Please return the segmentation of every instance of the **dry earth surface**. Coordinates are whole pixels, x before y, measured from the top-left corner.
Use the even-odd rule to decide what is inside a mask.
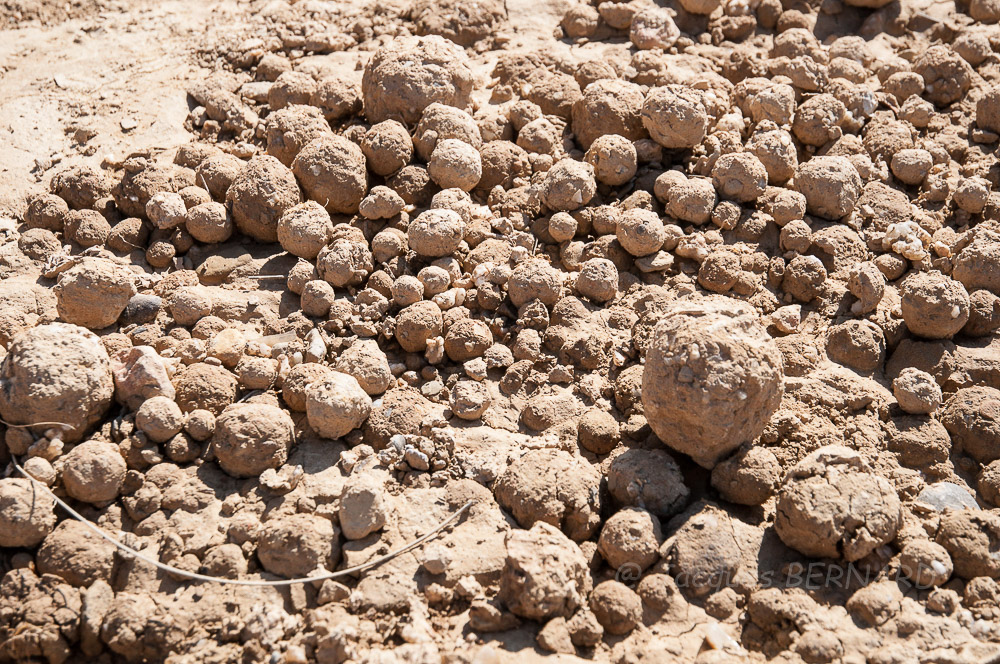
[[[240,1],[0,0],[0,463],[0,662],[324,663],[563,661],[858,664],[989,663],[1000,651],[1000,1],[812,0],[530,0]],[[341,570],[374,560],[423,536],[465,506],[457,521],[419,547],[360,573],[295,585],[243,586],[188,579],[184,572],[242,581],[281,581]],[[161,569],[117,549],[57,506],[53,493],[113,538],[172,568]]]

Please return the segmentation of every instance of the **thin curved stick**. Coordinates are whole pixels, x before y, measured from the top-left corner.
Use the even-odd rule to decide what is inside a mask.
[[[312,583],[352,575],[378,566],[414,549],[431,539],[460,518],[472,505],[474,501],[470,500],[443,521],[433,530],[401,548],[368,562],[335,572],[328,572],[309,577],[280,580],[245,580],[216,577],[188,571],[158,561],[118,541],[81,515],[56,495],[44,484],[33,477],[24,470],[12,454],[11,462],[19,473],[50,496],[61,507],[77,520],[122,551],[151,565],[172,574],[193,580],[230,585],[265,587],[286,586],[303,583]]]

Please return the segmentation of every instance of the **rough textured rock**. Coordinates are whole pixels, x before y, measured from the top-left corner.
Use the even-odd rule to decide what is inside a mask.
[[[668,517],[681,510],[689,497],[689,490],[677,464],[669,454],[661,450],[628,449],[613,458],[608,471],[607,485],[610,494],[618,504],[636,506],[647,510],[661,517]]]
[[[936,539],[951,555],[956,575],[967,580],[985,576],[996,579],[1000,578],[1000,563],[996,552],[1000,549],[1000,518],[995,512],[972,509],[946,511],[942,516]]]
[[[1000,390],[984,386],[978,386],[958,390],[948,398],[940,414],[940,420],[951,435],[954,447],[982,463],[988,463],[1000,458]]]
[[[598,550],[612,569],[619,569],[628,564],[641,571],[653,564],[659,557],[659,547],[662,541],[662,534],[658,519],[650,513],[638,508],[626,508],[616,513],[605,522],[598,541]]]
[[[55,574],[74,587],[88,587],[98,580],[110,581],[115,560],[115,547],[81,523],[72,519],[64,521],[46,537],[37,554],[38,571],[43,574]]]
[[[72,497],[81,501],[100,504],[115,499],[118,495],[126,474],[127,465],[116,445],[96,440],[91,440],[76,446],[65,456],[61,459],[63,483],[67,493]]]
[[[340,558],[339,530],[329,519],[309,514],[293,514],[272,519],[263,524],[257,543],[257,554],[263,567],[269,572],[287,577],[301,577],[315,573],[320,569],[333,570]]]
[[[650,425],[665,445],[690,456],[702,466],[712,467],[723,455],[758,436],[779,404],[782,395],[783,362],[781,354],[750,308],[722,297],[710,297],[699,301],[678,303],[667,313],[653,331],[653,338],[647,353],[642,385],[642,400]]]
[[[280,467],[286,460],[293,441],[293,422],[285,411],[277,407],[264,404],[245,403],[231,405],[225,408],[216,420],[215,434],[212,440],[213,449],[221,467],[228,473],[236,477],[255,477],[267,469]]]
[[[558,450],[534,450],[517,459],[498,480],[495,489],[498,502],[512,513],[522,527],[528,528],[541,520],[562,529],[572,540],[581,541],[587,539],[595,532],[600,522],[601,504],[600,475],[585,461]]]
[[[439,36],[400,38],[379,49],[365,67],[362,85],[365,115],[371,124],[394,118],[408,124],[416,123],[424,109],[433,102],[464,108],[468,105],[473,83],[473,77],[464,54],[456,45]]]
[[[52,498],[33,486],[30,480],[23,478],[4,478],[0,482],[0,547],[32,547],[42,541],[52,530],[56,523],[55,504]]]
[[[683,522],[664,547],[664,559],[672,575],[681,589],[692,596],[703,596],[732,585],[742,562],[742,554],[734,535],[735,531],[731,518],[725,511],[713,505],[693,506],[691,511],[679,517]]]
[[[242,233],[262,242],[277,242],[277,222],[286,210],[302,202],[299,187],[291,170],[272,156],[258,156],[251,159],[227,190],[226,199],[231,208],[235,224]]]
[[[135,292],[131,272],[125,267],[111,261],[100,259],[86,259],[60,274],[54,290],[57,298],[57,306],[60,318],[65,322],[95,330],[103,329],[114,324],[125,309]]]
[[[16,337],[11,344],[0,368],[0,415],[6,421],[17,424],[49,423],[35,428],[39,431],[51,428],[54,422],[70,425],[68,429],[61,426],[63,440],[73,442],[82,438],[86,431],[102,417],[110,406],[114,388],[108,354],[96,335],[83,328],[73,325],[54,323],[33,328]]]
[[[880,546],[893,540],[902,523],[902,513],[899,499],[891,485],[884,479],[874,474],[858,453],[840,446],[828,446],[815,451],[790,470],[779,487],[774,528],[784,543],[804,554],[815,557],[843,558],[848,561],[859,560]]]
[[[340,372],[331,372],[321,380],[311,385],[308,390],[306,401],[306,413],[311,427],[320,435],[326,438],[338,438],[363,425],[371,410],[372,400],[354,377]]]
[[[500,582],[500,598],[511,612],[528,619],[539,620],[556,616],[568,617],[582,604],[590,585],[586,562],[580,549],[554,526],[544,522],[538,522],[529,530],[512,530],[506,539],[507,560]]]

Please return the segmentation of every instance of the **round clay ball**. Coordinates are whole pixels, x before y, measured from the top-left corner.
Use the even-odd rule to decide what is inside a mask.
[[[266,125],[267,153],[277,158],[286,166],[290,167],[297,155],[305,145],[316,138],[332,135],[333,133],[321,110],[314,106],[294,105],[280,109],[268,116]]]
[[[31,481],[25,478],[0,478],[0,546],[14,548],[36,546],[52,531],[56,523],[55,502],[50,496],[33,485]]]
[[[794,142],[788,132],[783,130],[763,131],[754,134],[747,146],[747,150],[759,159],[766,169],[769,182],[773,184],[783,184],[793,177],[798,164],[797,149]]]
[[[335,227],[333,234],[334,238],[331,243],[321,249],[316,258],[316,265],[319,276],[335,287],[346,287],[360,284],[374,269],[373,258],[367,242],[362,234],[359,238],[352,233],[338,235],[338,230],[343,227]]]
[[[633,142],[624,137],[616,134],[609,134],[597,138],[592,142],[585,155],[585,161],[594,167],[595,176],[598,181],[611,186],[620,186],[632,179],[636,172],[637,166],[637,154]]]
[[[816,450],[793,467],[785,477],[778,492],[775,517],[775,530],[785,544],[807,556],[856,561],[894,539],[902,523],[902,509],[897,493],[889,482],[872,471],[857,452],[841,446],[831,445]]]
[[[173,381],[176,392],[175,400],[183,412],[189,412],[200,409],[208,410],[217,416],[236,399],[238,381],[235,376],[223,367],[202,362],[198,362],[187,367],[174,377]]]
[[[741,270],[739,257],[734,252],[723,250],[712,251],[703,261],[699,269],[697,279],[699,284],[707,290],[718,293],[725,293],[732,289],[739,279]]]
[[[979,337],[988,336],[1000,328],[1000,298],[987,290],[982,289],[970,292],[970,311],[969,320],[962,330],[962,334],[973,337]]]
[[[541,199],[549,209],[555,211],[571,211],[583,206],[590,202],[596,192],[596,183],[593,165],[567,158],[559,161],[546,173],[542,186]]]
[[[975,74],[973,68],[957,53],[948,45],[938,44],[925,49],[912,63],[912,70],[923,78],[925,83],[924,98],[940,107],[953,103],[963,96],[972,87],[972,79]],[[979,9],[990,3],[977,1],[970,3],[970,14],[975,19]],[[879,3],[885,0],[874,0]]]
[[[931,375],[914,367],[905,367],[893,381],[893,392],[901,409],[908,413],[915,414],[928,414],[936,410],[942,404],[942,391],[940,387]]]
[[[110,225],[104,216],[95,210],[73,210],[66,214],[64,221],[64,237],[84,248],[96,247],[104,244],[110,236],[111,230]]]
[[[518,133],[516,144],[527,152],[552,158],[558,153],[561,146],[562,133],[558,127],[545,116],[532,121],[525,125]],[[552,161],[549,159],[535,159],[533,163],[550,165]],[[534,170],[544,170],[544,167],[536,166]]]
[[[277,241],[277,224],[282,212],[302,202],[299,187],[291,170],[273,156],[256,156],[251,159],[226,191],[226,199],[237,227],[241,232],[258,241],[272,243]]]
[[[173,400],[164,396],[156,396],[144,401],[137,411],[135,417],[136,427],[145,434],[152,441],[156,443],[166,442],[180,431],[184,423],[184,418],[180,409]]]
[[[315,259],[319,253],[326,245],[332,234],[333,225],[329,214],[323,206],[314,201],[307,201],[286,210],[279,219],[277,227],[277,237],[282,249],[296,256],[310,260]]]
[[[172,165],[161,165],[146,157],[130,157],[124,161],[122,179],[112,191],[116,207],[124,214],[131,217],[140,217],[144,215],[146,203],[154,194],[164,191],[174,191],[178,188],[175,180],[177,173]]]
[[[630,448],[613,457],[607,473],[607,486],[609,492],[619,506],[638,506],[662,518],[671,516],[682,510],[691,493],[675,460],[664,450]]]
[[[581,446],[588,451],[600,455],[607,454],[615,448],[619,441],[619,428],[618,423],[614,416],[607,412],[597,408],[593,408],[584,413],[578,424],[578,440]]]
[[[111,194],[111,184],[101,171],[85,165],[76,165],[62,169],[52,177],[49,188],[52,193],[62,198],[70,208],[77,210],[92,208],[100,201]],[[144,200],[141,205],[146,205]]]
[[[903,319],[912,334],[931,339],[947,339],[959,332],[969,319],[970,302],[968,293],[962,283],[938,272],[918,272],[907,277],[900,286],[900,303]]]
[[[951,557],[947,550],[941,545],[933,541],[921,539],[917,539],[907,542],[900,553],[900,567],[903,574],[917,585],[920,590],[942,585],[950,579],[954,569]]]
[[[660,559],[659,550],[662,540],[662,534],[658,518],[643,509],[637,508],[625,508],[609,518],[602,527],[597,546],[598,551],[612,569],[620,569],[628,564],[639,571],[644,570]]]
[[[616,237],[623,248],[633,256],[640,257],[654,253],[660,250],[666,238],[664,226],[657,212],[643,208],[637,207],[628,210],[620,217],[616,231]]]
[[[373,125],[365,134],[361,141],[360,146],[366,158],[368,166],[374,173],[383,176],[389,176],[409,164],[412,158],[414,147],[409,133],[401,123],[395,120],[388,120]]]
[[[454,139],[465,143],[478,150],[482,145],[482,137],[476,120],[462,109],[440,103],[434,103],[425,108],[413,136],[414,147],[419,157],[425,161],[430,161],[433,152],[439,142],[449,139]]]
[[[62,464],[62,481],[68,495],[73,498],[85,502],[99,504],[113,500],[118,496],[128,467],[115,444],[92,440],[76,446],[60,460]]]
[[[46,261],[49,257],[62,252],[62,244],[57,236],[52,231],[41,228],[32,228],[24,231],[18,239],[18,249],[25,255],[34,260]]]
[[[701,225],[712,218],[712,214],[716,207],[717,199],[715,188],[710,180],[702,178],[685,179],[678,182],[672,183],[668,190],[665,203],[665,211],[672,216],[683,221]]]
[[[31,198],[25,211],[24,216],[25,225],[29,228],[38,228],[45,229],[55,232],[63,231],[64,219],[70,210],[65,200],[54,194],[41,193]]]
[[[758,446],[748,446],[721,462],[712,470],[711,479],[712,486],[718,490],[723,497],[730,502],[745,505],[761,505],[772,496],[781,479],[782,469],[775,455],[768,449]]]
[[[488,192],[497,186],[501,186],[504,190],[510,189],[518,178],[526,178],[530,177],[532,170],[530,159],[526,150],[516,144],[509,141],[499,140],[486,143],[480,150],[482,162],[482,175],[477,186],[477,191]]]
[[[531,259],[518,264],[514,269],[508,282],[508,293],[512,303],[519,308],[531,301],[536,299],[550,307],[556,304],[561,294],[562,274],[548,262],[541,259]]]
[[[431,179],[443,189],[456,188],[466,191],[472,190],[478,183],[482,175],[483,168],[480,154],[477,149],[465,142],[455,139],[438,140],[431,155],[427,168]]]
[[[135,293],[132,272],[125,266],[110,260],[98,258],[86,258],[59,274],[57,283],[53,290],[56,296],[58,316],[65,322],[96,330],[114,325]]]
[[[230,187],[244,169],[246,165],[244,161],[227,153],[213,154],[200,163],[195,170],[195,180],[198,186],[204,186],[215,200],[224,200]]]
[[[216,202],[207,202],[196,205],[186,212],[185,227],[192,237],[199,242],[208,243],[220,243],[228,240],[232,233],[234,225],[224,204]]]
[[[333,371],[309,387],[306,398],[306,413],[310,425],[321,437],[333,439],[341,438],[362,425],[371,413],[372,399],[354,377],[337,371]]]
[[[194,439],[201,442],[209,439],[214,434],[216,418],[210,411],[204,410],[196,410],[189,413],[184,424],[184,430]]]
[[[827,341],[827,355],[835,362],[864,373],[869,373],[881,366],[884,360],[886,347],[884,333],[879,326],[867,320],[850,320],[831,327]]]
[[[603,626],[606,632],[613,635],[626,635],[642,622],[642,602],[638,594],[630,588],[619,581],[609,580],[598,584],[590,594],[589,603],[591,610],[599,623]]]
[[[862,180],[857,170],[850,160],[842,156],[818,156],[799,165],[794,180],[794,188],[805,196],[808,213],[832,220],[838,220],[852,212],[862,192]]]
[[[409,248],[420,256],[428,258],[435,258],[453,255],[459,247],[464,237],[465,226],[459,214],[453,210],[443,209],[431,209],[421,213],[411,222],[407,229],[407,241]]]
[[[885,293],[885,278],[874,262],[863,262],[854,264],[850,269],[848,287],[850,291],[858,300],[852,307],[852,313],[867,313],[873,311],[878,305]]]
[[[375,235],[371,243],[371,249],[373,254],[373,258],[379,263],[386,263],[396,257],[404,254],[407,248],[406,234],[399,229],[391,228],[384,228]]]
[[[211,202],[212,198],[210,194],[207,190],[195,185],[189,185],[182,188],[178,193],[181,197],[186,208],[189,209],[199,204]]]
[[[336,362],[336,370],[354,377],[365,392],[370,395],[382,394],[394,384],[394,380],[386,354],[380,349],[378,342],[373,339],[359,339],[341,353]]]
[[[651,138],[664,147],[670,149],[687,149],[700,144],[704,139],[709,119],[700,92],[680,85],[669,85],[654,88],[648,93],[642,107],[641,116],[643,125],[649,133]]]
[[[420,280],[411,275],[403,275],[395,280],[391,287],[391,293],[393,300],[397,305],[404,308],[422,300],[424,296],[424,285]]]
[[[927,177],[933,164],[933,157],[929,151],[921,149],[904,149],[893,154],[891,161],[891,169],[896,178],[905,185],[915,186],[921,184]]]
[[[727,153],[717,159],[712,169],[712,180],[714,186],[722,196],[743,203],[754,201],[762,195],[767,187],[768,179],[767,169],[755,155],[749,152]]]
[[[35,326],[14,337],[0,367],[0,417],[13,424],[31,424],[37,422],[60,422],[70,426],[62,431],[62,438],[68,442],[80,440],[88,428],[99,421],[110,406],[114,390],[109,356],[99,338],[85,328],[59,323]],[[39,431],[43,431],[52,425],[39,425]]]
[[[451,360],[458,362],[464,362],[482,356],[488,348],[493,345],[493,335],[487,323],[481,320],[466,318],[453,323],[449,328],[444,340],[445,351]]]
[[[607,78],[595,82],[587,86],[581,98],[575,102],[572,108],[572,126],[576,139],[584,149],[589,149],[596,140],[604,136],[619,135],[630,142],[643,138],[645,134],[642,115],[644,99],[640,85],[615,78]]]
[[[235,477],[258,477],[264,470],[280,467],[287,459],[289,450],[293,442],[293,422],[287,412],[275,406],[257,403],[238,403],[227,406],[217,418],[212,445],[217,461],[224,471]]]
[[[431,199],[437,189],[434,185],[424,167],[416,164],[409,164],[390,176],[386,178],[386,184],[400,195],[407,205],[422,206],[426,205]]]
[[[811,255],[798,255],[787,264],[781,286],[784,291],[798,301],[806,303],[812,301],[821,294],[828,275],[824,265],[818,257]]]
[[[576,219],[566,212],[557,212],[549,217],[548,228],[549,234],[555,242],[560,243],[569,241],[575,236],[578,226]]]
[[[807,145],[815,147],[821,147],[834,140],[838,139],[843,133],[841,126],[846,116],[847,110],[844,103],[831,94],[817,94],[805,100],[796,111],[794,120],[792,124],[792,131],[801,142]]]
[[[614,299],[618,294],[619,271],[613,262],[605,258],[590,258],[581,264],[575,285],[576,290],[582,295],[596,302],[603,303]]]
[[[469,105],[474,79],[464,51],[453,43],[439,36],[397,38],[379,48],[366,65],[362,80],[362,90],[366,119],[373,124],[392,118],[411,125],[416,123],[424,109],[434,101],[463,109]]]
[[[962,178],[954,192],[953,200],[959,208],[971,214],[978,214],[982,212],[988,202],[991,182],[981,177]]]
[[[435,303],[427,301],[421,301],[406,307],[398,313],[396,322],[395,337],[405,352],[423,352],[429,339],[442,335],[443,319],[440,308]]]
[[[672,449],[689,455],[700,465],[710,469],[724,455],[760,435],[780,403],[783,392],[783,360],[781,352],[759,321],[754,309],[743,303],[721,296],[709,296],[702,299],[676,303],[654,328],[642,377],[642,401],[648,422],[662,442]]]
[[[714,12],[721,4],[720,0],[681,0],[680,3],[684,10],[691,14],[708,16]]]
[[[318,138],[305,145],[293,162],[291,168],[309,199],[320,204],[331,213],[355,214],[368,189],[365,155],[358,145],[342,136],[332,135]]]

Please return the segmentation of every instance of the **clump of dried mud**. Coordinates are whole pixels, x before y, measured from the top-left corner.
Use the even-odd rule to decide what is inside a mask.
[[[1000,196],[996,151],[1000,137],[1000,8],[975,0],[967,6],[833,0],[819,4],[699,0],[540,4],[421,0],[367,7],[272,3],[220,40],[198,45],[204,75],[187,83],[189,143],[54,169],[0,230],[0,456],[19,460],[35,485],[8,466],[0,487],[0,662],[505,662],[560,652],[566,661],[979,662],[1000,650]],[[118,540],[180,570],[227,579],[283,580],[354,567],[407,544],[471,501],[461,520],[421,547],[358,575],[309,584],[256,588],[197,582],[124,554],[58,508],[42,484]],[[39,11],[2,13],[14,25],[65,18]]]

